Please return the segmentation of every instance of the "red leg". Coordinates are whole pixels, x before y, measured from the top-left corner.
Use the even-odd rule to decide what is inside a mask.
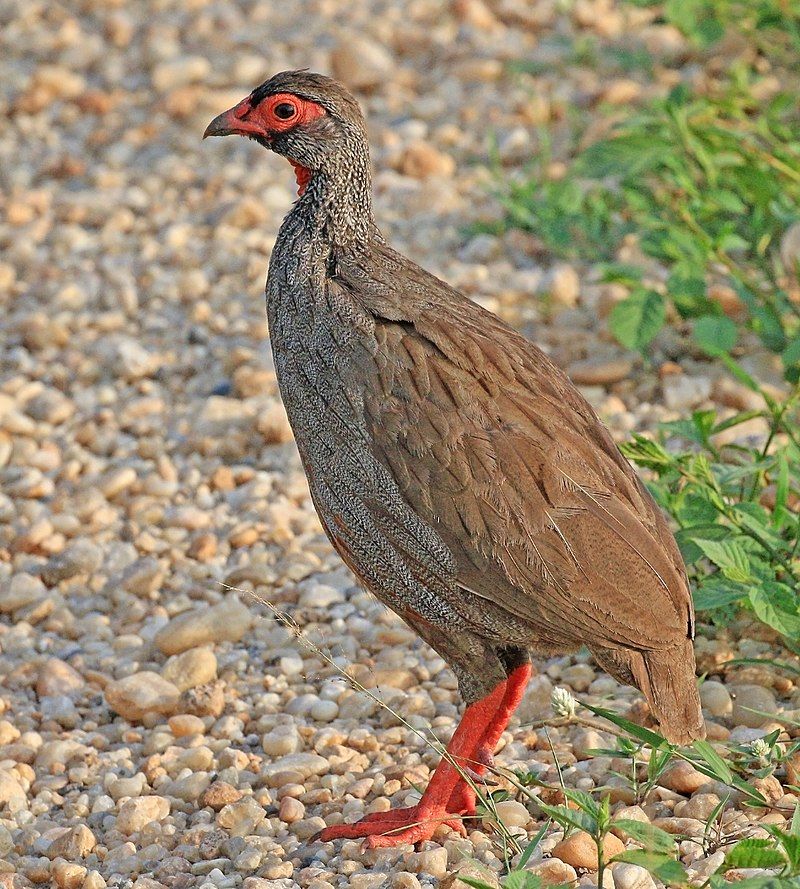
[[[471,772],[481,778],[487,768],[493,764],[493,752],[513,713],[521,701],[532,671],[531,663],[526,663],[512,671],[508,678],[504,695],[494,717],[487,726],[473,754],[474,762],[470,764]],[[468,817],[474,817],[476,810],[476,794],[474,788],[466,781],[462,780],[454,789],[447,807],[450,812],[456,811]]]
[[[520,699],[530,673],[530,664],[515,669],[508,680],[501,683],[486,697],[468,707],[447,748],[448,756],[440,761],[419,803],[415,806],[370,815],[354,824],[343,824],[324,829],[318,836],[323,841],[344,838],[367,837],[365,845],[370,848],[420,842],[431,837],[441,823],[463,834],[465,830],[459,816],[474,814],[475,806],[474,793],[452,762],[482,773],[485,769],[484,761],[480,759],[486,749],[491,753]],[[471,793],[471,797],[458,789],[463,785]]]

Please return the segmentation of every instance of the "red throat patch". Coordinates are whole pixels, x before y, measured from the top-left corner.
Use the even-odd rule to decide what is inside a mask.
[[[311,170],[305,167],[293,160],[289,159],[289,161],[294,168],[298,190],[298,196],[302,196],[304,193],[311,178]]]

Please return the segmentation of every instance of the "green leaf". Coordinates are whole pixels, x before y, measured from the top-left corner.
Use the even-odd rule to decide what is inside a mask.
[[[767,839],[748,838],[739,842],[726,853],[724,865],[725,869],[738,868],[766,868],[779,867],[785,865],[786,859],[782,853],[776,849],[774,841]]]
[[[784,584],[772,581],[764,581],[758,586],[751,589],[749,593],[749,600],[757,617],[762,621],[783,635],[791,639],[800,639],[800,613],[798,613],[798,600],[792,589]]]
[[[674,466],[675,458],[671,455],[659,444],[635,432],[631,441],[620,444],[620,449],[626,457],[639,465],[652,469],[664,468]]]
[[[747,553],[736,540],[711,540],[695,538],[695,542],[709,560],[723,571],[727,579],[737,582],[747,582],[752,579],[750,559]]]
[[[726,607],[740,602],[748,596],[748,589],[745,585],[732,582],[719,575],[714,575],[703,580],[695,590],[693,596],[696,611],[708,611]]]
[[[537,848],[541,842],[550,826],[551,821],[547,821],[530,841],[521,854],[518,864],[519,868],[523,868]]]
[[[702,759],[717,779],[728,785],[732,784],[734,778],[733,774],[728,766],[719,754],[707,740],[695,740],[692,745],[694,750]]]
[[[738,327],[732,320],[724,316],[705,316],[697,319],[693,328],[693,336],[696,342],[708,355],[717,356],[728,353],[735,347],[738,337]]]
[[[551,818],[563,827],[569,826],[586,832],[590,834],[595,834],[597,827],[597,823],[595,818],[583,811],[571,809],[565,806],[551,806],[540,801],[537,803],[542,812]]]
[[[665,831],[646,822],[637,821],[632,819],[621,818],[613,820],[613,827],[624,832],[645,847],[649,851],[668,854],[675,851],[675,838]]]
[[[626,731],[638,740],[648,744],[656,750],[662,747],[669,746],[665,738],[655,732],[638,725],[620,716],[612,711],[586,703],[581,700],[581,704],[596,715],[606,719]]]
[[[663,297],[653,290],[638,290],[615,305],[609,319],[609,325],[612,333],[624,347],[641,351],[653,340],[664,324],[666,311]]]
[[[459,880],[474,889],[492,889],[494,888],[485,882],[479,879],[467,876],[463,876],[459,875]]]
[[[614,857],[612,861],[632,863],[644,868],[667,885],[677,884],[682,885],[687,881],[687,875],[685,869],[678,861],[666,854],[641,850],[628,850]]]
[[[516,870],[507,875],[503,882],[504,889],[540,889],[542,882],[540,877],[528,871],[520,870]]]

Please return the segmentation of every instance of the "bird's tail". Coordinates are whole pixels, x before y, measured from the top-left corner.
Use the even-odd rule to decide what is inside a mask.
[[[695,659],[691,640],[687,639],[678,648],[632,653],[631,668],[637,685],[645,695],[660,726],[661,732],[670,743],[685,744],[705,737],[705,730],[694,667]]]
[[[706,736],[694,668],[695,662],[692,641],[687,639],[679,645],[666,650],[634,651],[627,649],[594,649],[593,654],[600,665],[621,681],[635,685],[643,692],[655,717],[659,721],[661,734],[671,743],[683,745]]]

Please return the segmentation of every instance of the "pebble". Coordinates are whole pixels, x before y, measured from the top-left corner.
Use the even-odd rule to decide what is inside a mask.
[[[239,800],[242,796],[242,791],[228,783],[221,780],[216,780],[205,791],[202,798],[202,802],[203,806],[209,806],[217,812],[226,806]]]
[[[140,832],[147,824],[165,819],[170,813],[170,801],[162,796],[153,795],[130,799],[123,803],[116,818],[116,829],[125,835],[129,835]]]
[[[517,827],[522,828],[527,826],[532,819],[528,809],[520,802],[516,800],[503,800],[495,804],[495,810],[497,819],[508,828]]]
[[[302,802],[286,795],[281,801],[279,808],[279,817],[281,821],[290,824],[300,820],[305,817],[305,807]]]
[[[105,689],[105,697],[109,707],[128,721],[139,721],[152,712],[169,716],[174,712],[180,697],[180,690],[156,673],[149,671],[143,671],[108,684]]]
[[[455,173],[455,164],[452,158],[425,142],[415,142],[408,146],[402,154],[399,167],[401,173],[412,178],[424,180],[433,177],[449,178]]]
[[[732,713],[732,701],[730,693],[723,683],[713,680],[707,680],[700,685],[700,696],[702,705],[713,717],[729,717]]]
[[[770,689],[756,685],[731,685],[729,689],[732,699],[731,719],[734,725],[750,728],[759,728],[769,719],[770,715],[778,713],[778,706],[773,693]]]
[[[10,581],[0,586],[0,612],[11,613],[31,605],[43,599],[47,593],[47,589],[40,578],[24,573],[13,574]]]
[[[656,889],[656,882],[647,870],[643,867],[629,863],[623,862],[617,862],[612,867],[612,872],[615,889]]]
[[[263,821],[266,816],[264,809],[250,796],[246,796],[223,807],[217,815],[217,822],[219,826],[228,829],[232,836],[246,836],[253,833],[256,827]]]
[[[678,760],[668,766],[658,781],[660,785],[681,794],[691,795],[701,787],[708,783],[708,778],[699,772],[689,763],[683,760]]]
[[[711,379],[707,377],[691,376],[679,374],[665,376],[662,381],[662,388],[664,400],[668,408],[679,411],[694,408],[709,398],[711,393],[712,383]]]
[[[577,879],[576,868],[556,857],[542,859],[527,866],[526,870],[540,879],[543,886],[557,886],[574,883]]]
[[[71,695],[79,693],[85,687],[85,682],[82,676],[69,664],[57,658],[48,658],[42,665],[37,676],[36,687],[36,693],[40,700],[44,697],[60,695]]]
[[[161,674],[164,679],[171,683],[181,692],[191,688],[211,682],[217,678],[217,659],[213,651],[205,646],[198,648],[191,648],[169,658],[162,669]]]
[[[392,76],[394,69],[394,62],[390,54],[379,44],[352,32],[347,32],[340,35],[330,55],[330,67],[332,75],[355,90],[371,91],[384,85],[387,78]]]
[[[576,385],[599,385],[606,386],[620,381],[630,376],[633,370],[633,362],[626,358],[590,358],[574,362],[568,366],[567,373]]]
[[[161,652],[168,655],[174,655],[208,643],[227,641],[238,642],[252,625],[252,613],[236,596],[229,595],[226,599],[214,606],[185,612],[174,618],[156,634],[155,643]]]
[[[573,867],[589,870],[597,870],[598,864],[597,847],[590,835],[583,831],[576,831],[567,838],[559,842],[551,851],[552,856]],[[607,861],[624,850],[624,845],[620,839],[613,834],[607,834],[604,839],[603,846],[604,856]]]
[[[480,861],[473,859],[463,859],[439,882],[439,889],[472,889],[471,885],[463,881],[461,877],[484,883],[491,889],[500,889],[500,884],[496,873]]]

